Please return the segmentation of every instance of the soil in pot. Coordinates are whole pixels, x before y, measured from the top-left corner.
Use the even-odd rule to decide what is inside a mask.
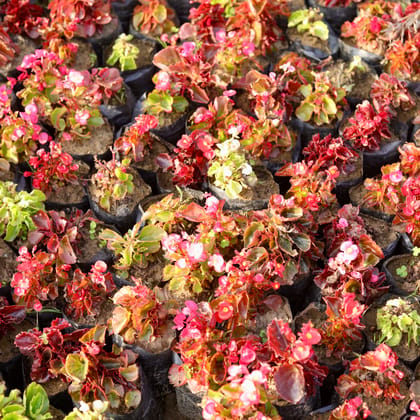
[[[151,193],[151,188],[142,179],[135,168],[129,168],[126,172],[133,175],[134,192],[130,194],[127,194],[125,198],[117,201],[111,201],[111,205],[109,211],[101,208],[98,204],[100,200],[99,192],[91,183],[88,187],[89,193],[91,198],[98,206],[100,210],[116,217],[125,217],[131,214],[140,201]]]
[[[257,183],[246,191],[240,198],[232,199],[226,195],[225,191],[211,184],[209,186],[210,192],[214,194],[218,198],[225,201],[224,208],[231,210],[259,210],[267,207],[269,200],[273,194],[279,194],[279,186],[275,181],[272,174],[264,166],[258,166],[253,168],[257,178]]]
[[[368,339],[368,344],[372,349],[380,344],[378,340],[381,334],[377,327],[377,313],[378,309],[386,305],[389,300],[398,298],[399,296],[387,294],[378,301],[374,302],[365,313],[362,318],[362,322],[366,327],[364,331],[365,334]],[[400,360],[410,364],[416,361],[420,356],[420,346],[412,339],[408,346],[407,334],[403,333],[401,341],[398,345],[390,347],[397,355]],[[408,302],[412,304],[414,309],[420,314],[420,304],[416,299],[410,299]]]
[[[145,37],[133,37],[133,39],[129,42],[139,49],[140,52],[135,60],[136,66],[136,70],[130,70],[122,71],[118,64],[118,63],[113,67],[117,67],[121,71],[121,75],[124,77],[125,74],[129,74],[134,72],[144,67],[152,65],[153,57],[156,52],[157,46],[156,40],[149,39]],[[106,48],[104,55],[104,63],[106,64],[108,59],[112,52],[112,44]]]
[[[381,248],[384,252],[385,258],[391,255],[395,250],[399,240],[401,234],[398,228],[390,223],[382,219],[371,216],[363,214],[359,214],[363,219],[365,228],[367,232]]]
[[[90,315],[86,315],[77,319],[70,316],[68,318],[69,322],[73,324],[75,328],[90,328],[96,325],[106,325],[114,308],[114,304],[111,300],[106,298],[96,309],[93,309],[96,314]],[[62,304],[62,308],[63,310],[68,306],[68,302]],[[59,305],[59,302],[56,303]]]
[[[81,71],[94,67],[98,64],[98,58],[92,46],[89,42],[82,38],[73,38],[71,42],[77,44],[78,48],[77,52],[75,55],[74,61],[71,64],[73,69]]]
[[[415,257],[411,254],[405,254],[403,255],[396,255],[384,262],[383,269],[387,276],[388,281],[391,283],[391,287],[394,292],[400,295],[410,295],[415,293],[419,285],[418,281],[420,280],[419,274],[420,270],[420,265],[419,258]],[[396,271],[403,266],[407,267],[407,277],[402,277]]]
[[[313,348],[320,364],[328,366],[331,371],[338,374],[342,369],[342,359],[349,360],[354,358],[356,354],[362,353],[365,346],[365,339],[353,340],[351,344],[351,348],[348,352],[344,353],[342,357],[328,356],[326,350],[327,350],[325,345],[315,345]],[[294,317],[294,331],[301,331],[302,325],[310,321],[312,322],[314,327],[320,329],[328,317],[325,313],[325,305],[318,303],[311,303],[301,312]]]
[[[393,420],[400,419],[405,412],[407,404],[410,400],[409,386],[413,380],[413,374],[404,364],[398,364],[395,368],[405,373],[404,377],[400,383],[400,388],[399,392],[406,398],[398,401],[393,400],[392,404],[386,403],[383,399],[372,397],[362,397],[363,401],[366,402],[371,412],[372,417],[378,420]]]
[[[359,156],[355,163],[355,167],[353,171],[347,174],[341,173],[336,180],[336,185],[334,189],[336,196],[338,201],[341,206],[350,202],[349,192],[350,188],[358,184],[363,181],[363,154],[359,152]]]
[[[371,86],[377,75],[369,68],[366,72],[356,68],[352,71],[349,71],[349,63],[342,60],[338,60],[326,68],[329,77],[332,84],[337,87],[345,87],[347,91],[346,98],[355,98],[349,101],[354,103],[357,97],[357,103],[369,98]]]
[[[362,203],[364,195],[367,191],[363,183],[361,183],[349,189],[349,195],[351,203],[355,206],[360,206],[360,212],[367,214],[374,217],[382,219],[388,222],[391,222],[395,215],[379,211],[372,208],[363,207]]]
[[[88,139],[80,139],[68,141],[61,141],[62,151],[71,154],[74,158],[81,159],[90,163],[93,162],[93,156],[96,155],[100,156],[106,153],[113,144],[113,131],[111,127],[107,122],[101,126],[95,128],[91,130],[91,134]]]
[[[37,44],[31,39],[17,34],[11,36],[12,40],[18,48],[19,52],[13,59],[12,61],[0,67],[0,75],[5,79],[8,77],[17,77],[18,73],[19,73],[16,69],[16,67],[21,65],[23,58],[27,55],[34,53],[35,49],[37,48]]]
[[[318,49],[328,54],[331,54],[331,50],[329,46],[328,40],[325,41],[313,36],[306,32],[302,33],[299,33],[296,28],[292,27],[287,29],[287,35],[291,42],[298,42],[305,46]]]
[[[166,264],[164,260],[157,257],[155,260],[148,263],[146,267],[143,267],[137,264],[132,265],[129,271],[128,279],[131,279],[131,275],[138,279],[142,279],[143,284],[152,289],[156,286],[161,285],[163,278],[163,270]]]
[[[89,177],[90,167],[88,164],[82,161],[77,161],[79,168],[76,173],[78,179],[76,184],[68,184],[61,188],[54,190],[49,194],[47,194],[47,198],[46,207],[57,210],[70,207],[87,208],[88,206],[87,198],[84,190],[83,183],[87,181]]]
[[[2,284],[9,284],[12,279],[13,275],[16,271],[18,263],[16,261],[16,254],[12,249],[4,240],[0,238],[0,262],[1,272],[0,279]]]

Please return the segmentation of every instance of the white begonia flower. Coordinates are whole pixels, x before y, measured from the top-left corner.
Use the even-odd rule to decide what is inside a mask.
[[[247,163],[246,163],[242,165],[241,170],[242,174],[246,176],[251,174],[253,171],[252,166]]]

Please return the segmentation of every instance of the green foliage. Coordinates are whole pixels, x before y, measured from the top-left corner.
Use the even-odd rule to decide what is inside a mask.
[[[408,276],[408,272],[407,267],[406,265],[402,265],[396,269],[396,274],[402,278],[406,278]]]
[[[16,389],[12,390],[7,397],[5,394],[6,387],[4,383],[0,383],[0,416],[2,420],[44,420],[53,418],[49,412],[49,402],[47,393],[42,386],[34,382],[31,382],[26,389],[23,396],[23,401],[20,395],[20,391]]]
[[[245,190],[249,190],[250,187],[256,184],[257,178],[251,166],[252,162],[248,160],[244,150],[241,147],[239,140],[232,138],[216,145],[219,148],[215,150],[215,156],[212,160],[208,172],[208,176],[215,186],[224,190],[227,196],[232,199],[235,199],[243,196]]]
[[[160,240],[166,236],[164,229],[158,226],[152,225],[147,225],[142,228],[141,223],[137,223],[123,236],[119,235],[118,233],[110,229],[103,230],[99,236],[100,239],[107,242],[107,247],[115,253],[118,259],[114,267],[122,272],[121,274],[126,278],[129,268],[134,264],[145,265],[160,249]]]
[[[144,112],[151,115],[158,116],[163,113],[169,113],[174,112],[181,113],[185,112],[188,107],[188,101],[182,96],[171,96],[170,92],[164,91],[160,91],[155,89],[147,95],[147,97],[144,103]]]
[[[313,36],[325,41],[328,39],[329,33],[328,27],[321,19],[323,15],[313,9],[301,9],[293,12],[290,16],[288,20],[288,27],[296,27],[299,33],[304,33],[306,32]]]
[[[138,57],[140,52],[138,48],[131,42],[129,42],[133,40],[133,35],[129,35],[121,33],[114,43],[112,49],[112,53],[106,61],[107,65],[113,66],[118,62],[119,68],[123,71],[129,70],[133,70],[137,69],[136,60]]]
[[[129,194],[133,193],[134,189],[133,175],[128,170],[130,165],[131,159],[127,158],[120,161],[116,160],[114,152],[111,161],[100,161],[96,160],[95,164],[97,171],[92,177],[91,181],[94,188],[95,199],[99,204],[100,207],[109,212],[115,203],[123,199]]]
[[[44,209],[44,202],[46,198],[43,192],[39,190],[34,190],[30,193],[23,191],[16,192],[16,184],[9,182],[0,182],[0,236],[4,236],[5,241],[12,241],[18,237],[25,239],[28,231],[35,229],[35,227],[32,216],[42,209]]]
[[[329,78],[325,74],[319,73],[314,73],[315,79],[314,83],[303,85],[299,88],[299,92],[304,98],[300,105],[296,110],[296,115],[301,121],[308,122],[313,122],[319,126],[326,124],[331,124],[333,121],[341,119],[343,115],[343,106],[347,105],[345,98],[346,90],[343,88],[336,88],[331,85]]]
[[[403,338],[403,334],[407,334],[407,345],[409,345],[412,339],[418,345],[420,342],[420,316],[415,308],[413,304],[401,298],[397,298],[388,300],[385,306],[377,310],[377,327],[380,332],[376,342],[385,343],[391,347],[399,345]]]

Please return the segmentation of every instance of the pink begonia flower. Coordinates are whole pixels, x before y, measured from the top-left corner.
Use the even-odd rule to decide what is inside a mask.
[[[215,37],[218,42],[223,43],[226,41],[226,31],[223,29],[216,31]]]
[[[204,420],[210,420],[214,419],[214,415],[216,414],[216,403],[212,400],[210,400],[206,402],[206,404],[203,409],[202,414]]]
[[[305,343],[301,340],[297,340],[294,345],[293,350],[293,356],[296,360],[301,361],[306,360],[311,355],[312,351],[311,346]]]
[[[36,312],[40,312],[41,311],[43,307],[40,301],[36,301],[38,302],[34,303],[33,308]]]
[[[359,254],[359,250],[358,246],[354,244],[351,240],[350,240],[343,242],[340,247],[340,249],[342,252],[342,257],[344,258],[344,262],[349,263],[353,261],[357,258]]]
[[[342,229],[344,229],[348,227],[348,221],[344,218],[340,218],[337,224],[338,227]]]
[[[185,57],[189,57],[193,52],[195,48],[195,43],[193,42],[184,42],[182,45],[181,51],[180,52],[181,56]]]
[[[399,170],[398,170],[390,173],[389,176],[390,181],[394,183],[398,183],[403,179],[403,175],[401,171]]]
[[[245,404],[248,405],[258,404],[260,401],[260,394],[254,382],[250,379],[246,379],[242,382],[241,386],[241,390],[242,392],[239,399]]]
[[[300,339],[305,343],[309,345],[311,345],[318,344],[321,340],[321,336],[317,329],[312,327],[310,323],[307,323],[302,326],[301,331],[299,334]]]
[[[234,94],[235,96],[237,92],[235,90],[231,89],[230,90],[226,90],[223,92],[223,96],[230,97],[234,96]]]
[[[186,150],[193,144],[193,140],[190,136],[184,134],[179,141],[178,139],[177,146],[180,148]]]
[[[245,55],[249,56],[253,54],[255,50],[255,46],[252,42],[248,41],[249,42],[245,42],[242,47],[242,51]]]
[[[201,262],[206,260],[207,258],[207,254],[202,243],[198,242],[199,243],[189,243],[187,246],[186,251],[188,256],[192,261],[193,262]]]
[[[62,136],[63,140],[68,141],[72,140],[72,137],[70,133],[64,132],[63,131]]]
[[[256,358],[256,353],[249,343],[246,344],[241,348],[240,353],[240,364],[247,365],[253,362]]]
[[[75,118],[76,122],[80,124],[82,126],[86,126],[90,117],[90,115],[89,111],[85,110],[77,110],[75,114]]]
[[[225,262],[222,255],[217,253],[218,254],[211,255],[208,259],[208,263],[210,267],[213,267],[216,272],[220,273],[224,271],[225,267]]]
[[[182,240],[180,235],[176,234],[171,234],[161,239],[161,243],[163,250],[171,252],[176,252],[179,248],[179,244]]]
[[[205,112],[200,113],[194,117],[194,123],[197,124],[207,121],[209,121],[213,119],[213,114],[211,111],[207,110],[203,111]]]
[[[170,89],[171,85],[170,82],[170,78],[169,74],[163,71],[161,71],[157,74],[156,78],[156,82],[155,86],[156,90],[160,91],[164,91]]]
[[[221,302],[218,306],[218,310],[217,314],[219,318],[223,321],[227,320],[231,318],[234,310],[233,306],[228,302]]]
[[[83,74],[79,71],[71,69],[68,74],[68,80],[72,83],[78,87],[84,86],[85,82],[85,79]]]
[[[177,260],[175,264],[178,268],[183,269],[187,267],[187,263],[185,258],[180,258],[182,259]]]
[[[211,195],[207,197],[205,204],[206,212],[211,214],[214,215],[217,213],[219,205],[219,200],[215,197]]]

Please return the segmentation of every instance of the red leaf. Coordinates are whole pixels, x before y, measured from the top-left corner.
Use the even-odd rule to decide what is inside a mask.
[[[277,356],[280,356],[286,349],[288,345],[288,341],[287,340],[282,333],[280,324],[282,321],[277,320],[273,320],[267,329],[268,343],[269,341],[270,348],[274,351]]]
[[[192,202],[193,203],[188,204],[184,209],[179,212],[178,211],[178,216],[180,216],[190,221],[198,223],[203,221],[207,219],[207,214],[203,207],[196,203]]]
[[[305,395],[305,381],[303,372],[303,368],[299,365],[285,365],[278,368],[274,374],[274,378],[276,386],[277,391],[280,397],[285,400],[293,404],[298,403]]]

